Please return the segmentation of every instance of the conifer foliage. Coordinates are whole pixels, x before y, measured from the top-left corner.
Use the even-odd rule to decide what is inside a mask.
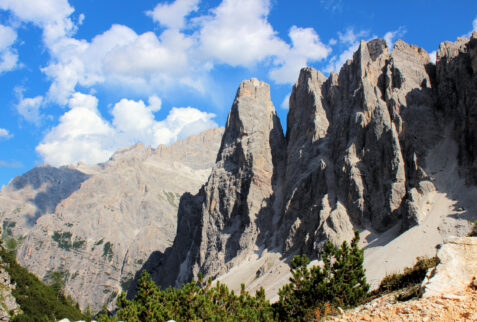
[[[205,284],[201,277],[196,281],[185,284],[179,290],[171,287],[163,290],[155,284],[147,272],[143,271],[137,283],[137,294],[133,300],[127,300],[123,292],[118,299],[116,316],[101,315],[98,321],[166,321],[170,319],[177,321],[310,321],[325,315],[328,309],[339,306],[345,308],[356,306],[366,297],[369,286],[366,282],[365,273],[363,266],[363,250],[358,248],[359,235],[356,231],[350,246],[345,242],[337,250],[329,241],[321,255],[323,266],[307,267],[310,261],[306,255],[297,255],[290,263],[292,276],[289,283],[279,291],[280,300],[272,306],[265,298],[265,293],[262,288],[253,296],[246,291],[243,283],[241,292],[238,296],[225,285],[218,282],[213,286],[210,279]]]
[[[330,307],[350,308],[357,305],[366,297],[369,287],[367,283],[363,266],[363,250],[358,247],[359,237],[359,232],[355,230],[355,235],[351,243],[351,247],[345,242],[337,249],[328,241],[321,256],[323,266],[315,266],[309,269],[307,266],[310,261],[306,255],[297,255],[290,263],[292,276],[289,284],[285,285],[279,292],[280,299],[274,306],[280,320],[311,320],[318,315],[323,316]]]
[[[156,286],[147,272],[143,271],[137,285],[137,294],[134,300],[127,300],[124,293],[119,296],[117,303],[118,308],[116,316],[110,317],[103,315],[99,317],[99,321],[166,321],[171,319],[177,321],[274,321],[273,313],[270,303],[265,298],[265,293],[263,289],[259,290],[253,297],[245,289],[244,284],[238,296],[228,289],[226,285],[218,282],[213,287],[211,279],[205,284],[201,277],[196,281],[185,284],[181,289],[169,288],[162,290]]]

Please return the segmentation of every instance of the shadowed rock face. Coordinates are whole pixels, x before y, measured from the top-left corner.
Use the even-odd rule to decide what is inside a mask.
[[[80,165],[57,168],[46,166],[38,167],[15,179],[0,193],[0,212],[5,232],[19,241],[20,245],[17,251],[17,258],[20,264],[43,279],[50,271],[60,271],[65,279],[65,291],[77,301],[83,309],[89,305],[93,311],[100,310],[104,304],[114,303],[115,296],[122,290],[128,290],[136,272],[141,268],[153,252],[162,252],[172,245],[176,230],[178,204],[184,192],[196,193],[206,180],[215,161],[223,131],[221,127],[167,146],[161,146],[154,150],[141,144],[118,150],[109,161],[97,166]]]
[[[405,229],[420,220],[417,214],[412,212],[410,191],[426,179],[422,169],[424,152],[437,140],[438,130],[434,112],[434,101],[431,80],[434,76],[427,53],[416,47],[398,41],[390,55],[384,41],[378,39],[368,43],[362,42],[352,61],[348,61],[341,70],[339,75],[333,74],[327,79],[320,73],[310,68],[303,69],[291,95],[287,137],[287,172],[282,224],[284,239],[283,249],[287,252],[299,251],[309,253],[316,252],[325,240],[330,239],[337,243],[351,239],[354,225],[383,231],[400,221]]]
[[[180,284],[189,280],[200,272],[207,276],[216,276],[223,273],[257,249],[256,245],[260,234],[266,231],[270,232],[272,217],[273,193],[276,182],[276,170],[283,161],[283,149],[285,142],[280,124],[270,98],[269,85],[254,79],[241,83],[227,121],[216,163],[207,182],[196,196],[190,196],[181,200],[177,235],[165,266],[153,277],[164,285]]]
[[[163,264],[150,267],[157,281],[164,285],[179,285],[201,272],[206,276],[216,277],[253,256],[261,256],[263,250],[278,252],[285,258],[299,252],[315,256],[328,238],[336,244],[352,238],[354,229],[366,230],[378,235],[387,231],[404,231],[426,220],[429,195],[436,192],[434,176],[427,173],[426,157],[449,133],[458,141],[460,171],[474,184],[476,143],[474,118],[476,111],[477,32],[471,39],[460,39],[455,43],[443,43],[439,49],[437,65],[432,64],[427,53],[422,49],[398,40],[390,54],[384,40],[363,41],[354,56],[342,68],[339,74],[331,73],[328,78],[312,68],[304,68],[292,90],[285,141],[269,99],[268,86],[253,79],[241,84],[228,119],[217,161],[207,182],[198,194],[181,200],[177,235],[173,246],[167,252]]]

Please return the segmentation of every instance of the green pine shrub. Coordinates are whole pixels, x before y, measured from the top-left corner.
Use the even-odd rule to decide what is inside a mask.
[[[285,285],[279,292],[280,300],[273,305],[279,319],[283,321],[306,321],[313,320],[332,312],[338,307],[347,308],[357,306],[366,298],[369,287],[367,283],[363,266],[363,250],[358,247],[359,237],[359,232],[355,230],[355,235],[351,243],[351,247],[344,241],[340,248],[335,249],[332,243],[328,241],[321,256],[323,267],[317,266],[307,267],[310,261],[306,255],[297,255],[290,263],[292,276],[289,284]]]
[[[398,300],[404,301],[417,296],[419,288],[417,286],[421,284],[427,274],[428,270],[438,265],[439,261],[438,257],[426,258],[418,257],[416,264],[412,267],[408,267],[404,269],[403,273],[397,273],[388,275],[382,280],[378,289],[369,294],[369,298],[372,299],[384,294],[403,289],[409,288],[409,290],[397,296]]]
[[[11,278],[12,282],[16,283],[16,287],[12,292],[23,313],[14,317],[11,321],[54,321],[65,318],[72,320],[85,320],[87,317],[81,313],[78,306],[70,299],[65,296],[61,288],[62,282],[55,273],[55,283],[51,286],[47,285],[42,282],[35,276],[17,263],[14,253],[8,251],[2,246],[0,246],[0,256],[3,264],[2,267],[7,271]]]
[[[99,321],[165,321],[170,319],[178,321],[270,321],[274,320],[273,311],[270,304],[265,298],[265,292],[261,288],[254,297],[248,293],[243,285],[239,295],[234,294],[226,285],[218,282],[214,287],[210,279],[206,284],[200,277],[198,281],[184,284],[180,290],[170,287],[164,290],[155,284],[147,272],[143,271],[137,285],[137,294],[133,300],[127,300],[124,291],[117,300],[117,311],[115,317],[104,314],[99,315]]]

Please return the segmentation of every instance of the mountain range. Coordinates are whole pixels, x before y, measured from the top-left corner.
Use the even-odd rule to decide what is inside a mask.
[[[352,238],[354,230],[360,230],[368,280],[374,288],[385,275],[413,265],[417,256],[433,256],[437,246],[453,235],[467,235],[476,216],[477,187],[477,35],[475,31],[470,38],[440,44],[435,64],[423,49],[398,40],[390,53],[383,39],[364,41],[337,74],[333,72],[327,77],[312,68],[303,68],[291,92],[286,132],[282,128],[270,98],[270,86],[255,79],[243,81],[239,87],[224,129],[214,129],[171,145],[147,148],[140,144],[118,151],[107,163],[91,166],[82,164],[57,168],[42,165],[13,180],[0,193],[0,209],[4,239],[18,242],[17,260],[42,279],[51,271],[61,271],[66,282],[65,291],[76,299],[82,308],[90,306],[94,311],[113,301],[121,290],[132,290],[139,270],[147,269],[158,284],[177,287],[201,274],[224,282],[237,290],[242,282],[252,291],[262,286],[272,300],[289,276],[287,263],[295,254],[304,253],[315,259],[327,240],[337,244]]]

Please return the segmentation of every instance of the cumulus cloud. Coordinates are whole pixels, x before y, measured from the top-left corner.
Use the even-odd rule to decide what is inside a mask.
[[[205,94],[208,75],[215,65],[226,64],[231,66],[254,67],[259,62],[270,69],[270,78],[277,83],[293,83],[300,68],[311,62],[326,58],[331,50],[329,46],[322,43],[316,31],[310,28],[291,27],[289,34],[291,43],[281,39],[268,20],[271,5],[269,0],[224,0],[204,15],[191,17],[192,13],[198,11],[199,0],[178,0],[160,4],[146,13],[165,28],[159,33],[148,32],[138,34],[127,26],[115,25],[90,41],[73,38],[75,31],[85,18],[81,13],[73,23],[71,16],[74,10],[66,0],[48,0],[31,3],[27,0],[5,0],[0,5],[0,9],[9,10],[22,21],[33,23],[43,29],[44,43],[50,55],[50,61],[42,70],[51,81],[49,91],[44,97],[45,101],[65,105],[78,86],[89,88],[99,84],[126,88],[139,94],[166,93],[171,87],[184,86]],[[181,31],[187,27],[188,33]]]
[[[344,33],[338,32],[339,45],[343,46],[345,48],[340,53],[333,56],[329,59],[328,64],[324,69],[325,72],[338,72],[348,59],[352,59],[354,53],[359,47],[361,40],[370,40],[366,38],[376,38],[376,36],[370,36],[369,31],[365,30],[356,31],[352,28],[347,28]],[[384,38],[389,49],[391,49],[395,38],[403,36],[406,32],[405,27],[400,27],[396,30],[387,32],[383,37]]]
[[[44,102],[44,98],[42,96],[38,96],[31,98],[24,98],[23,93],[24,89],[20,87],[16,87],[14,90],[16,93],[19,102],[17,103],[16,108],[17,112],[27,121],[39,125],[41,122],[42,116],[40,110]]]
[[[395,38],[401,37],[407,32],[404,27],[400,26],[397,30],[386,32],[383,38],[385,39],[387,46],[389,50],[392,50]]]
[[[57,40],[74,31],[75,26],[69,17],[74,11],[74,10],[69,4],[67,0],[44,0],[40,1],[20,0],[4,0],[0,2],[0,8],[4,10],[9,10],[22,21],[33,23],[43,29],[43,33],[44,39],[47,43],[52,44]]]
[[[1,128],[0,129],[0,139],[4,138],[5,139],[11,138],[12,136],[9,132],[8,130]]]
[[[292,94],[288,94],[283,100],[280,106],[284,109],[289,109],[289,103],[290,95]]]
[[[353,29],[355,28],[348,27],[344,33],[338,32],[338,37],[340,42],[345,44],[352,45],[354,44],[365,37],[369,36],[369,31],[365,30],[361,30],[357,32]]]
[[[268,23],[267,18],[270,8],[270,2],[266,0],[224,0],[217,8],[213,9],[211,15],[202,17],[198,20],[201,24],[200,37],[201,48],[206,56],[232,66],[249,66],[270,56],[278,54],[287,49],[287,44],[277,36],[272,26]]]
[[[435,50],[430,53],[429,54],[429,55],[431,62],[435,64],[436,63],[437,51],[438,50]]]
[[[199,9],[198,5],[201,0],[177,0],[171,3],[160,3],[151,11],[147,11],[147,14],[153,18],[153,20],[165,27],[175,29],[181,29],[185,27],[186,23],[185,17],[191,13]]]
[[[72,96],[68,103],[69,110],[60,119],[58,125],[50,130],[36,149],[45,162],[57,166],[81,161],[89,164],[93,164],[106,161],[119,147],[141,142],[155,147],[160,144],[170,144],[178,139],[182,139],[190,135],[197,134],[206,129],[218,126],[212,119],[216,115],[209,113],[203,112],[191,107],[181,108],[173,108],[165,120],[157,121],[152,113],[160,109],[160,98],[156,96],[150,96],[148,106],[141,100],[137,101],[124,99],[115,104],[111,112],[113,118],[111,122],[106,121],[100,114],[97,107],[99,102],[96,97],[76,92]]]
[[[15,42],[17,37],[17,33],[11,27],[0,25],[0,73],[12,70],[16,68],[18,64],[18,55],[15,50],[11,47]]]
[[[277,83],[293,83],[296,81],[300,69],[306,66],[309,61],[317,61],[325,58],[331,53],[331,48],[320,41],[318,34],[311,28],[299,28],[294,26],[290,29],[289,36],[292,42],[292,47],[282,52],[274,63],[278,63],[279,67],[273,68],[269,74],[270,78]]]
[[[473,31],[477,31],[477,16],[473,21]]]

